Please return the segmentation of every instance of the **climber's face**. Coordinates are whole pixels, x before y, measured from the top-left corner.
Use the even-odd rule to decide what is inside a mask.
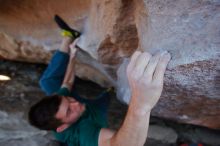
[[[57,128],[57,132],[61,132],[77,121],[85,110],[85,105],[79,102],[73,98],[71,97],[62,97],[62,100],[57,113],[55,116],[55,117],[63,122],[63,124]]]

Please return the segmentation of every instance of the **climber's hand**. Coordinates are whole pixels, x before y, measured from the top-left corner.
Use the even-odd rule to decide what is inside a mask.
[[[70,46],[70,58],[75,58],[76,54],[78,49],[77,50],[76,44],[78,40],[77,38],[76,40],[73,40],[75,41],[71,44],[70,44],[69,48]]]
[[[142,113],[144,114],[151,111],[151,110],[155,105],[159,99],[161,95],[163,87],[163,80],[166,67],[168,63],[171,58],[170,54],[167,52],[158,53],[154,56],[152,57],[150,53],[145,52],[143,53],[139,51],[137,51],[132,55],[131,60],[127,68],[127,74],[129,82],[129,84],[131,88],[132,95],[130,104],[132,104],[134,108],[137,112],[141,114]]]

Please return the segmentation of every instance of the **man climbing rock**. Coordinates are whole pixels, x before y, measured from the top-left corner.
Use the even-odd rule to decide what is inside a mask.
[[[107,117],[106,119],[109,98],[105,96],[102,96],[94,100],[88,100],[81,97],[77,94],[74,88],[74,66],[77,49],[76,44],[77,40],[75,40],[79,35],[79,33],[62,24],[62,22],[58,17],[58,25],[64,30],[63,33],[64,37],[60,48],[54,55],[48,67],[41,78],[40,84],[42,88],[47,94],[47,96],[31,107],[29,114],[29,120],[31,124],[40,129],[45,130],[52,130],[56,139],[59,141],[64,143],[69,146],[143,146],[147,137],[150,115],[152,109],[160,98],[163,87],[163,78],[166,67],[171,57],[168,52],[159,53],[154,56],[146,52],[135,51],[132,56],[129,64],[127,68],[127,75],[132,94],[127,114],[123,123],[117,132],[107,128]]]

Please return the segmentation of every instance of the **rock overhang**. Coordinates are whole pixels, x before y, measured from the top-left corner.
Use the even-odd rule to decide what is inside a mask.
[[[70,25],[79,30],[82,31],[83,35],[79,43],[82,48],[77,58],[77,67],[76,72],[79,77],[91,80],[103,86],[110,86],[114,85],[117,89],[122,88],[129,93],[129,88],[127,83],[123,84],[116,83],[121,79],[126,80],[125,73],[117,74],[119,68],[125,58],[129,58],[132,53],[136,50],[147,51],[153,53],[159,50],[167,50],[171,53],[172,58],[165,76],[165,87],[160,101],[153,111],[152,115],[167,118],[187,123],[195,124],[217,129],[219,128],[220,106],[219,107],[220,99],[220,66],[218,62],[220,61],[220,29],[219,25],[220,11],[220,3],[217,1],[177,1],[170,0],[162,1],[157,0],[137,1],[131,0],[111,1],[107,0],[77,1],[72,1],[68,0],[64,2],[58,1],[34,1],[30,2],[26,0],[21,2],[13,1],[2,1],[0,12],[0,56],[6,59],[23,61],[41,63],[48,63],[53,51],[58,48],[61,40],[58,29],[53,21],[54,14],[58,14],[64,18]],[[120,95],[122,97],[126,95],[123,91]]]

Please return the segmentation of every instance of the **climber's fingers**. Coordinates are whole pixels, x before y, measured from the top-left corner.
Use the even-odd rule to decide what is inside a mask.
[[[170,61],[171,57],[170,53],[166,52],[162,54],[159,60],[154,73],[153,78],[153,82],[155,82],[159,84],[163,83],[164,74],[168,63]]]

